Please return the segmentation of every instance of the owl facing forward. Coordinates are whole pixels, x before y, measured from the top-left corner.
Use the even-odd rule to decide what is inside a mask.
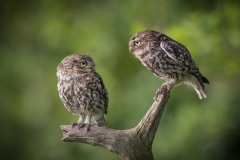
[[[73,123],[72,126],[73,127],[77,125],[79,129],[85,126],[88,131],[92,120],[96,126],[105,127],[106,125],[104,117],[104,114],[107,114],[108,104],[108,95],[104,85],[101,77],[95,70],[95,65],[93,60],[90,56],[83,54],[74,54],[68,56],[64,58],[58,66],[57,69],[58,84],[57,84],[59,95],[65,107],[70,113],[80,115],[79,119],[77,123]],[[85,115],[86,116],[85,123],[84,121]]]
[[[134,54],[136,58],[140,60],[144,66],[148,68],[154,75],[166,81],[163,85],[167,85],[168,89],[170,89],[176,85],[183,83],[192,86],[198,95],[200,99],[207,98],[203,83],[209,84],[209,82],[200,72],[198,67],[195,63],[186,47],[178,42],[163,34],[153,30],[145,30],[140,32],[139,32],[132,36],[129,43],[129,48],[130,52]]]

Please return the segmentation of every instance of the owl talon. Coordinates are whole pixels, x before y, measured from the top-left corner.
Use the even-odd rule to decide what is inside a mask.
[[[78,129],[80,129],[84,127],[86,125],[83,123],[79,124],[78,125]]]
[[[171,89],[170,85],[164,85],[164,84],[160,86],[157,91],[156,94],[153,99],[156,101],[157,101],[157,100],[159,96],[159,95],[163,95],[165,89],[166,90],[170,90]]]
[[[81,130],[79,129],[83,128],[87,131],[85,132],[89,131],[90,127],[90,125],[85,123],[78,125],[78,129]]]
[[[161,90],[159,91],[157,91],[156,94],[153,99],[155,100],[153,101],[157,101],[160,94],[161,96],[162,92]]]
[[[72,123],[72,128],[74,129],[75,126],[79,126],[79,124],[75,122],[76,123]]]

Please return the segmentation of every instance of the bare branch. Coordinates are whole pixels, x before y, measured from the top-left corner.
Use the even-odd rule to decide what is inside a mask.
[[[143,143],[151,143],[149,144],[144,144],[147,145],[151,145],[155,136],[156,130],[157,132],[158,127],[162,114],[164,110],[165,105],[167,102],[170,96],[169,89],[168,91],[166,86],[161,86],[157,92],[162,92],[161,93],[159,97],[158,95],[156,102],[155,100],[154,102],[146,114],[142,119],[139,124],[135,127],[135,131],[137,134],[139,140],[140,138]],[[156,93],[158,94],[160,93]]]
[[[61,125],[61,130],[63,131],[63,135],[62,142],[77,142],[89,144],[94,146],[98,146],[103,147],[107,149],[112,152],[116,153],[121,159],[128,160],[153,160],[152,149],[152,145],[159,123],[166,104],[169,98],[170,93],[165,86],[161,86],[159,89],[157,94],[161,93],[154,102],[146,114],[139,123],[136,127],[128,130],[117,130],[101,127],[97,127],[91,126],[89,131],[87,131],[75,128],[73,129],[71,125]]]

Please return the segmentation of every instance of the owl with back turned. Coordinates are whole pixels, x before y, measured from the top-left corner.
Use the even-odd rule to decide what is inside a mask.
[[[81,54],[74,54],[68,56],[64,58],[58,66],[57,69],[58,84],[57,85],[60,99],[61,99],[65,107],[70,113],[79,115],[79,119],[77,123],[73,123],[71,127],[78,126],[79,129],[85,127],[86,127],[87,132],[92,121],[97,127],[105,127],[106,125],[104,117],[104,114],[107,114],[108,104],[108,94],[101,77],[95,70],[95,65],[93,59],[89,55]]]
[[[186,47],[180,43],[163,34],[153,30],[145,30],[140,32],[139,32],[132,36],[129,42],[129,48],[130,52],[134,54],[136,58],[138,58],[142,63],[146,67],[156,76],[166,81],[163,85],[167,86],[168,90],[172,88],[176,85],[183,83],[192,86],[198,95],[200,99],[207,97],[204,87],[204,83],[210,84],[207,78],[204,77],[200,72],[198,67],[195,63]]]

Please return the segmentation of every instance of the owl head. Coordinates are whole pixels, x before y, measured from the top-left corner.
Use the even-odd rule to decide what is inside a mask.
[[[91,57],[91,56],[84,54],[74,54],[66,57],[61,61],[57,68],[57,76],[61,75],[65,75],[66,76],[64,77],[73,78],[83,75],[83,74],[95,71],[95,65],[93,60]],[[67,79],[62,76],[59,78],[63,79]]]
[[[137,33],[130,38],[129,45],[129,51],[134,54],[137,58],[140,58],[142,54],[150,53],[149,52],[152,48],[158,49],[156,48],[161,49],[160,46],[161,41],[163,40],[167,40],[169,37],[159,32],[152,30],[144,30]]]

